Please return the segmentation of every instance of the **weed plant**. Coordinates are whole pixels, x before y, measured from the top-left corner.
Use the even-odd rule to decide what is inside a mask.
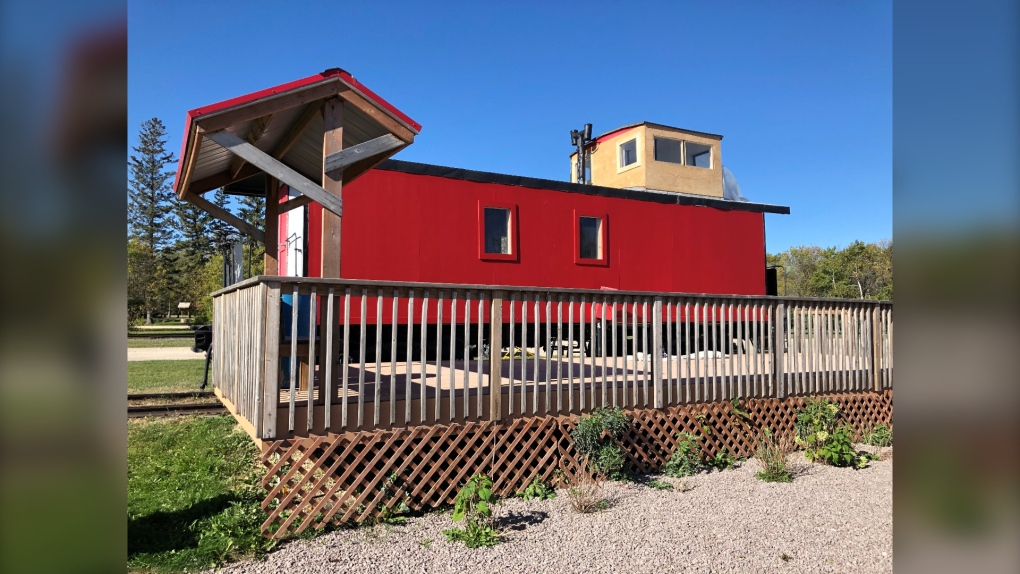
[[[766,482],[792,482],[792,474],[788,468],[788,456],[793,449],[793,445],[788,437],[779,437],[766,427],[762,431],[758,441],[758,447],[756,453],[756,457],[763,467],[755,476]]]
[[[689,432],[680,432],[677,446],[664,468],[664,472],[667,476],[676,477],[685,477],[692,476],[702,470],[703,466],[701,448],[697,441],[697,437]]]
[[[556,498],[556,492],[551,486],[535,476],[529,485],[517,495],[526,500],[547,500]]]
[[[484,475],[475,475],[466,482],[459,492],[455,500],[452,518],[455,522],[465,521],[465,527],[448,529],[442,532],[448,540],[462,542],[469,548],[490,547],[499,543],[500,539],[499,534],[493,527],[492,506],[495,502],[495,497],[492,491],[492,482],[490,478]]]
[[[608,508],[609,502],[604,496],[604,488],[602,482],[597,479],[581,479],[578,483],[572,486],[567,489],[567,495],[571,507],[575,512],[583,514],[591,513]]]
[[[592,474],[617,480],[627,478],[625,453],[615,442],[621,438],[629,426],[630,420],[620,408],[597,408],[588,416],[581,418],[571,435],[575,449],[584,459]]]
[[[888,447],[893,445],[893,434],[891,429],[885,424],[879,424],[869,428],[864,434],[863,440],[867,445],[878,447]]]
[[[667,490],[671,491],[674,487],[671,483],[663,481],[656,479],[652,479],[654,480],[649,480],[646,484],[648,487],[659,490]]]

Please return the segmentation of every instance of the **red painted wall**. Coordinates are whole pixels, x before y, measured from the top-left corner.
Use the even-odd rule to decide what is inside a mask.
[[[686,205],[670,205],[641,201],[461,180],[374,169],[343,189],[342,259],[341,273],[344,278],[359,279],[576,288],[611,288],[629,290],[752,295],[765,295],[764,214]],[[483,261],[478,258],[478,200],[517,204],[519,262]],[[575,264],[574,210],[581,214],[607,215],[609,263],[605,267]],[[321,234],[318,225],[309,225],[309,276],[318,276]],[[309,221],[320,222],[322,207],[312,202]]]

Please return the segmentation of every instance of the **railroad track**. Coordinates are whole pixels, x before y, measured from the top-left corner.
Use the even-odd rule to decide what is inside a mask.
[[[137,393],[133,394],[129,393],[127,397],[129,401],[136,400],[169,399],[211,398],[216,395],[210,391],[193,391],[191,392],[174,392],[152,393]]]
[[[164,417],[195,414],[218,414],[227,412],[226,408],[219,402],[206,403],[184,402],[173,402],[161,404],[128,405],[128,418],[151,417]],[[170,393],[150,393],[128,394],[128,401],[155,400],[192,400],[213,397],[213,392],[174,392]]]

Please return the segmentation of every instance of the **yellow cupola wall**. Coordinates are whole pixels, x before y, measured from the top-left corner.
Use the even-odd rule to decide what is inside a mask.
[[[634,188],[723,198],[723,175],[721,157],[722,136],[645,122],[616,129],[600,136],[586,148],[589,158],[588,184],[623,189]],[[576,182],[577,152],[571,154],[571,181]]]

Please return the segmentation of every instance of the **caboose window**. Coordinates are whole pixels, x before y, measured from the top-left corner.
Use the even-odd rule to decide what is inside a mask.
[[[609,265],[608,227],[608,214],[604,212],[589,212],[585,213],[575,209],[573,222],[574,230],[574,251],[573,256],[575,264],[589,266],[605,267]]]
[[[579,257],[582,259],[594,259],[598,260],[602,259],[602,235],[601,228],[602,222],[601,218],[581,216],[579,222]]]
[[[683,159],[681,148],[681,141],[673,139],[654,137],[654,156],[656,161],[681,164]]]
[[[637,139],[632,139],[620,145],[620,168],[625,167],[633,164],[637,162]]]
[[[511,254],[510,210],[501,208],[484,207],[484,252],[488,254]]]
[[[691,142],[685,142],[686,161],[685,164],[689,166],[704,168],[711,168],[711,146]]]

